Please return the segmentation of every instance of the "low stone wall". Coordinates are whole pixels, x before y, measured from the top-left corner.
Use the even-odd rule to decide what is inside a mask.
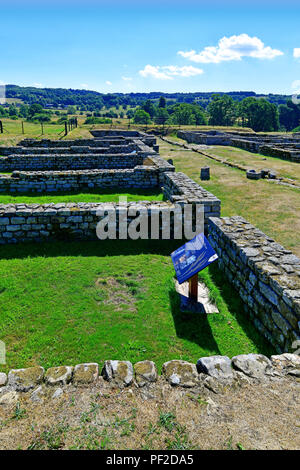
[[[238,292],[243,302],[246,312],[253,320],[255,326],[279,352],[295,350],[293,343],[300,339],[300,259],[287,250],[241,217],[210,218],[209,223],[210,242],[219,256],[219,266],[233,286]]]
[[[130,202],[125,205],[120,206],[116,203],[66,203],[53,204],[55,203],[41,205],[37,204],[14,204],[0,205],[0,244],[34,241],[63,240],[81,239],[90,240],[97,240],[96,231],[96,227],[99,221],[106,215],[108,210],[115,210],[117,223],[116,232],[116,239],[119,235],[119,223],[120,213],[124,214],[123,210],[127,209],[127,228],[141,210],[145,211],[148,218],[148,228],[146,236],[141,238],[150,238],[152,234],[150,221],[152,216],[155,217],[158,213],[166,212],[170,213],[171,219],[171,239],[173,235],[173,213],[175,209],[175,205],[169,202],[151,201],[141,201],[139,202]],[[161,239],[161,234],[164,221],[159,217],[159,232],[156,237]],[[97,211],[102,211],[103,215],[97,216]],[[195,217],[194,213],[191,217]]]
[[[136,153],[131,153],[129,154],[85,154],[61,155],[57,154],[45,155],[13,155],[5,157],[0,157],[0,171],[11,172],[16,170],[31,171],[54,170],[68,170],[91,169],[118,168],[133,168],[138,165],[143,165],[144,155]]]
[[[280,148],[268,145],[262,145],[260,146],[260,150],[259,152],[263,155],[274,157],[298,163],[300,163],[300,150],[296,150],[284,148]]]
[[[205,133],[192,131],[177,131],[177,136],[180,138],[185,140],[189,143],[203,144],[208,145],[230,145],[230,137],[227,135],[213,131]]]
[[[94,138],[84,139],[66,140],[36,139],[25,139],[19,142],[16,146],[31,148],[41,147],[46,148],[51,148],[62,147],[66,148],[74,146],[105,147],[112,145],[126,145],[127,141],[133,139],[126,139],[120,136],[119,138],[115,137],[107,137],[99,139]],[[0,150],[4,147],[0,146]]]
[[[183,173],[179,172],[169,173],[164,173],[163,188],[163,193],[166,199],[168,199],[172,202],[177,203],[181,203],[200,204],[204,206],[204,219],[205,229],[207,229],[209,217],[220,217],[221,205],[221,201],[215,196],[197,184]]]
[[[93,136],[97,139],[98,138],[106,138],[116,137],[131,138],[136,138],[143,141],[145,144],[151,147],[156,144],[156,137],[154,136],[141,131],[129,130],[95,130],[97,129],[90,131]]]
[[[298,163],[300,162],[300,151],[299,153],[300,143],[299,138],[283,135],[255,134],[236,133],[213,131],[178,131],[177,136],[191,143],[210,145],[227,145],[243,149],[250,152],[257,153],[268,156],[276,157]]]
[[[188,388],[199,387],[204,387],[216,393],[224,391],[231,386],[250,384],[257,384],[263,382],[272,382],[289,378],[290,379],[300,377],[300,357],[294,354],[273,355],[270,359],[260,354],[235,355],[232,359],[226,356],[215,356],[201,357],[196,364],[181,360],[172,360],[164,363],[161,370],[161,379],[171,386]],[[81,386],[98,382],[100,377],[113,385],[121,388],[133,385],[140,387],[151,387],[159,380],[158,371],[154,362],[149,360],[141,361],[134,364],[124,360],[106,360],[102,366],[97,363],[88,363],[78,364],[74,367],[69,365],[65,366],[52,367],[45,371],[43,367],[38,366],[22,369],[11,369],[7,375],[0,372],[0,405],[10,404],[14,393],[23,392],[32,392],[31,398],[37,402],[43,394],[43,386],[56,387],[56,396],[59,396],[58,388],[70,384]]]
[[[84,145],[53,147],[23,147],[19,146],[11,147],[0,147],[0,155],[4,156],[13,155],[52,155],[75,154],[122,154],[120,153],[128,154],[132,152],[137,150],[137,146],[133,144],[124,145],[107,145],[105,146],[84,146]]]
[[[240,148],[253,153],[259,153],[260,149],[260,144],[256,141],[248,140],[236,139],[232,138],[234,139],[231,139],[231,143],[230,145],[234,147]]]
[[[145,201],[128,203],[127,208],[133,210],[146,209],[149,220],[154,212],[171,211],[171,238],[173,233],[173,222],[175,203],[180,204],[202,205],[204,209],[204,223],[206,231],[208,222],[210,216],[220,216],[220,201],[213,195],[202,188],[182,173],[166,172],[162,168],[148,167],[138,167],[133,170],[87,172],[39,173],[33,174],[20,172],[18,182],[19,188],[43,191],[45,186],[48,191],[83,189],[90,184],[98,184],[108,188],[114,185],[126,187],[135,187],[144,188],[155,187],[160,188],[162,183],[162,189],[166,198],[171,200],[167,202],[155,202]],[[30,241],[36,241],[56,239],[96,239],[96,225],[101,219],[96,214],[98,210],[115,209],[118,222],[120,207],[115,203],[82,203],[54,204],[14,204],[0,205],[0,244]],[[132,216],[128,216],[127,225],[137,216],[135,211]],[[193,228],[196,220],[194,208],[191,217]],[[160,234],[164,222],[160,218]],[[3,179],[12,180],[17,178],[4,177]],[[148,239],[151,236],[149,223]],[[35,181],[40,177],[42,181]],[[170,169],[175,169],[170,164]]]
[[[17,171],[13,172],[12,176],[4,175],[0,176],[0,192],[10,193],[21,192],[25,193],[30,192],[52,192],[69,191],[74,192],[81,191],[85,191],[89,189],[118,188],[133,188],[140,189],[159,188],[159,170],[154,166],[137,166],[133,169],[86,170],[68,171],[54,171],[32,172]]]

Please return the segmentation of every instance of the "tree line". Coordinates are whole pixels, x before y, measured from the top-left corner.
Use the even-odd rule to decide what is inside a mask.
[[[278,105],[266,99],[249,92],[249,96],[245,96],[245,92],[241,92],[237,98],[225,93],[211,94],[209,102],[206,106],[201,105],[198,98],[191,102],[183,102],[168,98],[163,94],[152,93],[139,95],[155,97],[141,101],[137,107],[126,103],[120,104],[118,94],[113,95],[114,99],[104,104],[104,100],[111,99],[111,95],[103,95],[102,101],[97,104],[96,109],[92,106],[87,105],[70,104],[62,111],[45,108],[40,103],[24,104],[12,104],[7,107],[0,106],[0,117],[8,117],[14,119],[20,118],[35,122],[55,122],[60,124],[68,120],[68,114],[83,114],[87,116],[86,124],[109,123],[112,118],[128,118],[139,124],[147,124],[154,123],[162,125],[201,125],[249,127],[258,132],[285,131],[300,130],[300,105],[294,104],[291,99],[287,99]],[[57,121],[53,121],[53,114],[57,116]],[[183,96],[192,95],[197,94],[182,94]],[[113,109],[108,108],[111,104]]]
[[[257,132],[287,131],[296,130],[300,123],[300,106],[296,105],[289,101],[285,104],[277,106],[263,98],[247,97],[240,101],[234,100],[231,96],[225,95],[214,94],[206,109],[197,104],[179,103],[168,105],[165,98],[161,96],[158,104],[156,107],[151,100],[147,100],[138,107],[133,116],[134,123],[147,124],[153,122],[157,124],[192,125],[233,126],[249,127]]]

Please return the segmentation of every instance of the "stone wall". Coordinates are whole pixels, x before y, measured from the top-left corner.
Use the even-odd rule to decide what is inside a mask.
[[[177,131],[177,136],[182,139],[186,140],[188,143],[192,143],[210,145],[230,145],[230,137],[224,133],[220,133],[216,131],[209,131],[205,133],[201,132],[191,131]]]
[[[172,360],[164,363],[161,370],[161,377],[159,377],[156,365],[153,361],[147,360],[138,362],[133,365],[130,361],[122,360],[107,360],[101,365],[95,362],[64,366],[51,367],[46,370],[40,366],[36,366],[23,369],[13,369],[9,371],[8,375],[0,372],[0,405],[8,404],[15,392],[32,393],[31,398],[36,402],[45,394],[42,386],[51,387],[61,387],[70,384],[77,386],[85,386],[96,382],[101,378],[115,387],[127,387],[134,384],[137,388],[155,386],[155,382],[162,381],[168,386],[189,388],[204,387],[215,393],[221,393],[232,387],[262,383],[270,383],[285,379],[296,380],[300,373],[300,357],[294,354],[273,355],[270,359],[261,354],[245,354],[235,356],[231,359],[226,356],[209,356],[199,358],[196,364],[181,360]]]
[[[252,318],[255,326],[279,352],[286,351],[294,351],[292,345],[296,340],[300,340],[300,259],[287,250],[241,217],[210,218],[209,223],[210,242],[219,256],[219,266],[242,299],[246,313]]]
[[[123,154],[103,154],[83,154],[61,155],[57,154],[37,155],[13,155],[5,157],[0,157],[0,171],[11,172],[16,170],[31,171],[54,170],[66,170],[93,169],[116,168],[133,168],[138,165],[142,165],[145,156],[137,153]]]
[[[21,192],[25,193],[30,192],[48,193],[53,192],[68,191],[72,192],[85,191],[89,189],[122,188],[133,188],[140,189],[159,188],[159,172],[157,168],[153,167],[136,166],[134,169],[89,170],[63,171],[51,171],[31,172],[17,171],[13,172],[12,176],[4,175],[0,176],[0,192],[10,193]]]
[[[261,145],[260,148],[259,152],[263,155],[270,156],[294,162],[300,163],[300,150],[289,149],[276,147],[268,145]]]
[[[164,197],[174,203],[181,203],[200,204],[204,206],[204,219],[205,229],[207,229],[209,217],[220,217],[221,205],[221,201],[215,196],[197,184],[183,173],[179,172],[169,173],[164,173],[163,189]]]
[[[300,161],[300,140],[298,136],[277,135],[249,133],[235,132],[235,133],[216,131],[178,131],[177,136],[191,143],[210,145],[227,145],[243,149],[255,153],[259,153],[263,155],[275,157],[299,163]]]
[[[175,206],[171,202],[149,201],[141,201],[139,202],[130,202],[125,205],[120,206],[116,203],[53,203],[40,205],[38,204],[12,204],[0,205],[0,244],[35,241],[85,239],[88,240],[97,240],[96,229],[97,224],[105,215],[104,211],[111,210],[116,210],[117,230],[116,234],[118,239],[119,228],[118,223],[120,212],[127,208],[128,212],[127,221],[127,227],[137,215],[140,210],[146,210],[148,221],[148,230],[146,238],[150,238],[151,234],[151,229],[150,218],[159,212],[171,211],[171,239],[173,232],[173,213]],[[158,238],[160,238],[163,221],[159,218],[159,233]],[[97,211],[103,211],[103,215],[97,216]]]
[[[122,154],[120,153],[128,154],[132,152],[137,150],[137,146],[134,144],[110,145],[108,144],[105,146],[97,146],[81,145],[54,147],[36,147],[38,146],[30,147],[23,147],[19,146],[11,147],[0,147],[0,155],[4,156],[13,155],[51,155],[56,154],[60,155],[67,154],[103,154],[107,153],[112,154]]]

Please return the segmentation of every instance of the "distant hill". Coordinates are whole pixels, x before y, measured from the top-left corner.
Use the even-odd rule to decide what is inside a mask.
[[[164,96],[168,102],[181,102],[189,103],[196,102],[205,108],[212,98],[215,92],[177,93],[152,92],[148,93],[118,93],[104,94],[94,91],[74,89],[54,88],[46,88],[24,87],[10,84],[6,86],[6,95],[9,100],[20,100],[26,104],[38,103],[45,107],[54,107],[74,105],[91,110],[100,109],[104,106],[108,107],[117,106],[136,106],[148,99],[156,102],[160,96]],[[286,103],[287,99],[292,97],[289,95],[281,95],[277,94],[259,95],[254,92],[248,91],[238,91],[236,92],[218,92],[217,94],[223,95],[224,94],[232,96],[233,99],[240,101],[249,96],[260,98],[262,97],[277,105]]]

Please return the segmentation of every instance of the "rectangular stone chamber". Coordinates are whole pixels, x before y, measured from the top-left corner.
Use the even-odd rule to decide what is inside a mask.
[[[69,192],[112,190],[116,193],[120,190],[153,190],[163,192],[164,202],[141,201],[132,205],[146,209],[150,219],[152,212],[169,212],[173,225],[175,205],[191,204],[193,208],[192,217],[195,226],[195,209],[197,205],[203,206],[205,229],[207,230],[208,218],[212,216],[220,217],[220,200],[182,173],[175,173],[175,168],[157,154],[156,137],[135,131],[112,131],[94,130],[94,139],[70,141],[54,141],[48,140],[38,141],[26,139],[17,146],[18,150],[14,153],[16,147],[6,148],[7,156],[0,157],[0,171],[12,171],[11,175],[0,175],[0,193],[18,194],[31,193],[35,194]],[[56,239],[60,237],[96,239],[95,228],[98,220],[96,215],[97,209],[104,208],[103,204],[88,203],[70,204],[18,204],[0,205],[0,243],[10,243]],[[164,221],[160,218],[160,232]],[[123,153],[114,152],[122,147]]]

